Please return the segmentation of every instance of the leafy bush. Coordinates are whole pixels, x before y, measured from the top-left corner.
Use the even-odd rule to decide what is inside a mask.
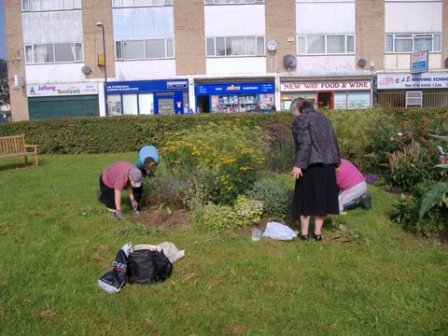
[[[256,179],[258,171],[264,168],[264,164],[266,159],[267,145],[265,136],[260,128],[236,127],[229,123],[225,125],[211,124],[197,127],[194,131],[190,130],[178,132],[175,137],[177,140],[168,141],[162,149],[161,154],[164,158],[171,173],[182,181],[185,188],[182,193],[186,203],[191,208],[210,202],[218,204],[232,204],[239,193],[243,193]]]
[[[153,115],[105,117],[69,118],[0,123],[0,136],[24,134],[28,144],[38,144],[39,153],[60,154],[101,153],[123,152],[136,150],[143,144],[152,144],[158,146],[163,146],[165,142],[174,139],[177,131],[184,130],[192,130],[199,125],[206,125],[210,123],[223,124],[230,122],[235,128],[240,126],[250,128],[259,127],[264,129],[275,123],[290,125],[292,116],[288,113],[243,113],[227,114],[214,113],[210,114],[186,115]]]
[[[252,187],[245,193],[252,199],[263,201],[264,206],[263,215],[272,218],[289,218],[291,214],[291,208],[293,193],[294,192],[284,184],[269,178],[263,178],[256,181]]]
[[[263,211],[263,202],[257,200],[249,199],[243,195],[239,195],[234,205],[234,209],[238,216],[238,221],[237,226],[247,226],[255,224],[260,222]]]
[[[275,123],[275,124],[269,126],[266,130],[268,138],[269,148],[267,159],[266,170],[273,172],[286,172],[290,170],[293,164],[294,154],[294,142],[292,137],[290,125],[288,124]]]
[[[392,221],[399,224],[409,231],[415,233],[421,234],[428,237],[433,236],[437,236],[448,224],[447,220],[448,216],[448,208],[445,202],[439,203],[432,207],[431,211],[429,211],[421,218],[419,213],[423,199],[433,185],[432,181],[427,181],[418,184],[413,187],[409,195],[402,194],[397,202],[394,203],[390,216]]]
[[[438,159],[437,147],[434,139],[430,137],[430,134],[446,134],[448,131],[448,111],[445,109],[395,109],[393,110],[386,110],[372,118],[369,134],[371,138],[366,149],[366,160],[373,169],[375,166],[386,179],[390,179],[390,175],[389,158],[392,153],[403,150],[406,146],[410,145],[412,141],[418,142],[425,154],[421,169],[426,169],[431,178],[435,180],[439,180],[438,172],[432,171],[432,167]]]
[[[202,231],[220,231],[224,230],[235,229],[238,225],[238,216],[232,207],[224,205],[218,205],[210,203],[209,204],[196,208],[193,213],[193,225],[198,229]]]
[[[402,150],[394,152],[389,158],[390,170],[389,181],[392,185],[398,185],[403,191],[408,191],[416,184],[423,180],[429,179],[432,177],[431,170],[433,163],[429,160],[425,149],[423,149],[419,143],[411,139],[411,143],[403,148]]]
[[[434,206],[438,206],[447,209],[448,207],[448,183],[440,181],[438,182],[434,182],[430,184],[429,189],[423,198],[419,211],[419,219],[422,219]],[[441,151],[440,162],[435,168],[439,168],[445,170],[441,173],[446,176],[445,174],[448,173],[448,165],[446,161],[445,153],[442,146],[440,146]],[[448,136],[436,136],[432,135],[433,138],[439,139],[443,141],[448,142]],[[447,228],[448,226],[448,220],[447,222]]]
[[[158,168],[155,176],[149,179],[144,180],[145,187],[144,190],[144,203],[154,205],[154,204],[165,205],[175,209],[179,209],[184,207],[184,203],[181,196],[182,182],[177,178],[168,173],[163,160],[160,167]]]
[[[346,111],[346,110],[326,112],[326,114],[332,121],[332,123],[338,138],[338,143],[342,157],[346,158],[355,163],[362,171],[371,172],[376,172],[376,165],[365,155],[368,153],[368,149],[372,142],[372,138],[376,130],[372,126],[377,118],[383,117],[383,110],[379,109],[367,109],[363,110],[354,110]]]
[[[218,205],[211,203],[196,208],[193,213],[193,225],[198,229],[204,231],[215,231],[232,230],[241,227],[256,224],[260,222],[263,211],[263,203],[259,201],[249,199],[245,196],[239,195],[233,207],[225,205]]]

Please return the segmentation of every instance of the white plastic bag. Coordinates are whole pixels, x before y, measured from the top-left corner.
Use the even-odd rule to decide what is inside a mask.
[[[265,230],[263,234],[263,237],[267,237],[278,240],[287,241],[293,240],[293,239],[297,237],[297,233],[294,232],[290,227],[280,223],[276,222],[268,222]]]

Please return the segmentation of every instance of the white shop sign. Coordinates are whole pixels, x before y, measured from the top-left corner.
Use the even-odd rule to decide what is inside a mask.
[[[96,81],[91,83],[80,83],[58,84],[50,84],[28,85],[26,87],[28,97],[39,96],[56,96],[79,95],[87,95],[98,94],[98,86]]]
[[[293,92],[316,91],[336,91],[340,90],[345,91],[370,90],[371,86],[371,80],[351,80],[347,81],[311,81],[289,82],[281,82],[281,92]]]
[[[385,74],[378,74],[378,89],[382,90],[391,89],[406,89],[443,88],[448,88],[448,72],[444,73],[425,73],[418,75],[407,73]]]

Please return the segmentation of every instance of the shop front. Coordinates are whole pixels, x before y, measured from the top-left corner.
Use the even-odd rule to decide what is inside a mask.
[[[286,110],[289,109],[292,100],[299,97],[302,97],[312,101],[317,108],[324,108],[333,110],[348,109],[364,109],[372,106],[372,77],[364,77],[364,78],[332,80],[312,79],[297,79],[293,80],[284,78],[280,80],[281,96],[281,108]]]
[[[383,107],[429,107],[444,106],[448,105],[448,72],[442,72],[438,73],[423,73],[419,74],[403,73],[390,73],[378,74],[377,84],[378,94],[378,103]]]
[[[113,82],[108,82],[106,90],[107,110],[107,115],[133,115],[182,114],[187,112],[189,108],[188,97],[188,79],[177,79],[175,80],[161,80],[139,81]]]
[[[29,120],[46,119],[69,117],[99,116],[98,91],[98,84],[95,82],[87,83],[48,84],[26,85],[26,89],[28,100]]]
[[[273,80],[272,82],[243,82],[221,83],[203,83],[195,85],[195,93],[197,105],[197,112],[220,112],[224,113],[270,111],[275,110],[275,84]]]

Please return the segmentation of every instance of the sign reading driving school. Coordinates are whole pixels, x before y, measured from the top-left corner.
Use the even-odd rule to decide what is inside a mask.
[[[411,73],[414,74],[424,73],[428,71],[428,52],[426,51],[418,51],[420,52],[415,52],[411,53],[410,64]]]
[[[408,73],[406,74],[393,73],[389,74],[378,74],[378,89],[382,90],[393,89],[423,89],[427,88],[430,89],[439,88],[444,89],[448,88],[448,72],[443,73],[425,73],[417,75]]]

